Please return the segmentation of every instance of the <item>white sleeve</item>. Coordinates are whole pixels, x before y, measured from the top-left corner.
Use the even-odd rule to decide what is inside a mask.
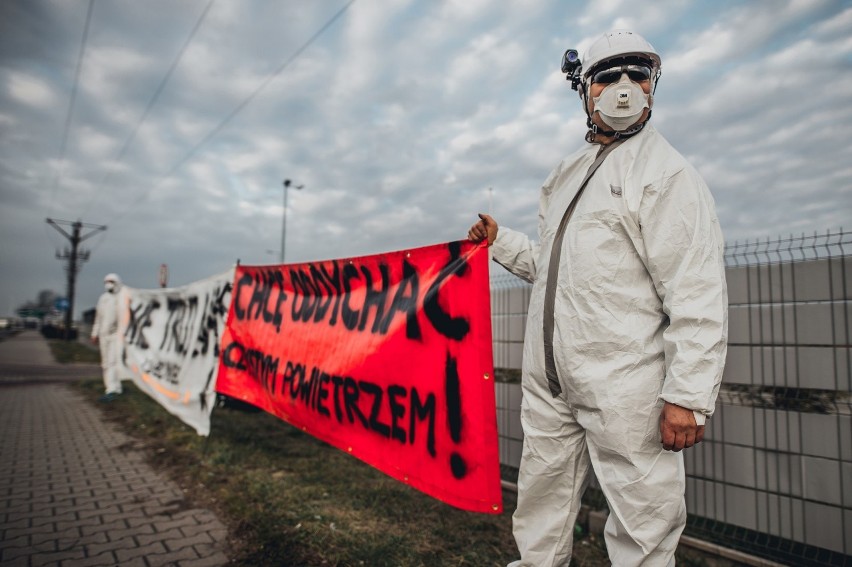
[[[100,296],[96,305],[95,314],[91,332],[91,337],[92,339],[96,338],[100,336],[100,327],[102,323],[103,319],[103,302]]]
[[[491,247],[493,259],[515,275],[529,282],[534,282],[536,275],[536,262],[539,251],[539,245],[520,232],[503,227],[499,227],[497,237]]]
[[[663,400],[708,416],[712,415],[722,376],[727,347],[727,295],[724,267],[724,243],[710,192],[696,171],[688,166],[662,179],[659,186],[646,187],[640,210],[640,222],[648,269],[670,322],[664,333],[666,375],[661,395]]]

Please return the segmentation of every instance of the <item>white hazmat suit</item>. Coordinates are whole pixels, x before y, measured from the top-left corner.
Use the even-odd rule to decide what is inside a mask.
[[[100,296],[96,306],[96,312],[91,334],[91,338],[98,341],[101,357],[101,363],[106,396],[123,393],[119,372],[119,346],[117,333],[118,329],[118,294],[121,283],[119,277],[114,274],[108,274],[104,279],[106,291]]]
[[[520,233],[501,226],[492,248],[494,259],[515,274],[533,283],[524,345],[521,418],[525,437],[518,484],[519,498],[513,529],[523,559],[513,565],[544,567],[568,564],[571,556],[573,528],[591,465],[611,509],[604,533],[613,565],[674,565],[673,554],[686,521],[683,454],[662,448],[659,421],[664,401],[695,411],[699,426],[713,411],[723,369],[727,337],[727,298],[723,259],[723,241],[711,194],[696,170],[649,125],[614,149],[591,178],[567,226],[560,256],[554,308],[553,355],[560,393],[554,397],[546,376],[543,328],[545,292],[552,242],[561,219],[601,146],[593,144],[562,161],[541,187],[539,214],[539,245]]]

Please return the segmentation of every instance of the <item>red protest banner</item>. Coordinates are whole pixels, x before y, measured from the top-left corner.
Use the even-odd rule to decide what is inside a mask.
[[[462,241],[398,252],[341,260],[273,266],[237,266],[230,311],[221,345],[216,391],[253,404],[381,470],[387,474],[453,506],[477,512],[498,513],[502,511],[493,373],[487,247]]]

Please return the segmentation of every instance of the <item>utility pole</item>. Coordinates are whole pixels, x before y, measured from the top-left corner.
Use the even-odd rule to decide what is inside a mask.
[[[91,251],[79,249],[79,245],[82,241],[107,228],[106,226],[100,225],[85,224],[80,221],[72,222],[47,218],[46,222],[52,226],[70,241],[71,249],[67,248],[61,253],[57,250],[56,255],[58,259],[67,261],[65,268],[67,275],[67,285],[66,292],[68,303],[68,308],[65,314],[64,334],[67,341],[71,339],[71,328],[73,316],[76,278],[82,263],[88,260]],[[70,234],[59,225],[70,226],[72,230]],[[92,229],[88,234],[81,234],[83,228]]]

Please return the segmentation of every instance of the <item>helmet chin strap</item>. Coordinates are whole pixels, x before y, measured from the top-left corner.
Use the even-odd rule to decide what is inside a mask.
[[[647,117],[644,121],[637,123],[625,130],[621,131],[603,130],[593,123],[590,116],[588,116],[587,123],[589,130],[586,134],[585,138],[588,143],[593,143],[594,139],[597,134],[607,137],[612,137],[616,139],[626,139],[636,134],[642,130],[650,119],[652,112],[650,108]]]

